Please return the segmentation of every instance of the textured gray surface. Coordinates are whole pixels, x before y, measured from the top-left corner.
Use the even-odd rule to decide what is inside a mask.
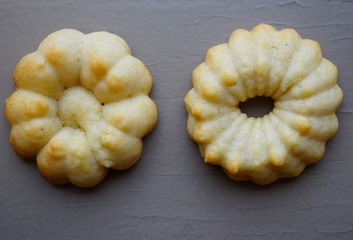
[[[125,172],[111,172],[101,185],[91,190],[83,190],[70,185],[59,187],[48,184],[39,174],[35,163],[22,161],[13,151],[8,140],[10,127],[3,113],[4,105],[0,104],[0,154],[0,239],[247,239],[353,239],[353,148],[352,144],[353,128],[353,89],[352,85],[353,67],[353,1],[238,1],[171,1],[82,1],[72,0],[49,2],[43,0],[23,1],[0,1],[0,101],[4,102],[14,89],[11,75],[17,61],[25,54],[34,51],[41,40],[50,33],[61,28],[71,27],[87,33],[92,31],[105,30],[118,34],[128,42],[135,56],[139,58],[148,66],[155,79],[152,94],[159,108],[159,121],[154,131],[145,140],[143,156],[135,167]],[[336,136],[328,142],[326,156],[317,164],[307,168],[301,176],[295,179],[279,181],[267,187],[262,187],[249,183],[232,182],[219,168],[203,164],[195,143],[189,140],[186,131],[186,114],[182,99],[191,86],[191,72],[203,59],[207,49],[216,44],[226,42],[231,32],[237,28],[249,29],[261,22],[272,24],[278,28],[293,27],[305,38],[315,39],[320,42],[324,56],[336,64],[339,70],[339,83],[345,94],[344,101],[338,112],[340,129]]]

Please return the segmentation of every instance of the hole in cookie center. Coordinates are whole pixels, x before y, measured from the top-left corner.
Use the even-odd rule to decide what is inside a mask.
[[[259,118],[264,116],[272,111],[274,107],[274,101],[272,98],[268,97],[260,96],[256,96],[256,97],[249,99],[248,98],[245,102],[241,102],[239,105],[240,110],[244,113],[249,117]]]

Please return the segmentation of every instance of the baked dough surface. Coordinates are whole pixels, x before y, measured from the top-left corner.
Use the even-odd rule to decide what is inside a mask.
[[[109,168],[121,170],[131,167],[140,157],[142,149],[142,137],[148,134],[155,126],[157,119],[157,109],[155,103],[148,95],[151,89],[153,80],[148,70],[142,62],[131,55],[131,51],[125,41],[116,35],[106,32],[95,32],[86,35],[76,30],[70,29],[63,29],[51,34],[40,43],[38,50],[23,57],[16,66],[13,76],[17,89],[6,101],[6,115],[12,127],[10,137],[14,150],[25,158],[36,158],[40,173],[53,184],[64,184],[70,182],[81,187],[91,187],[97,185],[105,176]]]
[[[325,151],[325,142],[335,134],[338,128],[338,122],[335,112],[342,101],[343,93],[337,83],[337,67],[322,56],[320,45],[315,41],[301,38],[294,29],[284,29],[278,32],[272,25],[260,24],[250,31],[240,29],[232,33],[228,43],[218,45],[211,48],[207,51],[205,62],[201,63],[193,72],[192,77],[193,87],[184,98],[188,115],[187,130],[191,138],[198,143],[200,151],[206,163],[220,165],[233,180],[250,180],[259,184],[268,184],[280,178],[294,177],[300,174],[308,164],[312,164],[320,160]],[[239,103],[256,96],[264,96],[274,98],[274,108],[272,112],[260,118],[247,117],[238,107]]]

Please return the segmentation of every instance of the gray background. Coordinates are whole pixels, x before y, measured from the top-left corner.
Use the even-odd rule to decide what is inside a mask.
[[[27,53],[34,51],[42,39],[50,33],[62,28],[75,28],[85,33],[102,30],[106,30],[119,35],[127,41],[135,56],[145,63],[155,79],[151,96],[159,107],[159,121],[154,131],[144,139],[144,151],[139,163],[128,171],[122,172],[111,171],[102,184],[92,190],[80,189],[71,185],[59,187],[47,183],[39,174],[35,163],[23,161],[14,153],[8,140],[10,127],[4,115],[4,104],[0,104],[0,154],[0,239],[248,239],[353,239],[353,154],[352,137],[353,87],[352,83],[353,67],[353,1],[219,1],[135,1],[83,1],[71,0],[50,2],[42,0],[22,1],[0,1],[0,102],[4,101],[13,91],[12,71],[20,58]],[[191,72],[203,59],[207,49],[216,44],[226,42],[232,31],[237,28],[249,29],[261,22],[272,24],[279,29],[292,26],[305,38],[316,39],[321,45],[324,56],[336,64],[339,70],[339,83],[345,94],[343,103],[338,111],[340,128],[336,136],[328,142],[326,156],[317,164],[307,168],[300,177],[289,180],[282,180],[265,187],[246,182],[242,183],[230,181],[220,168],[203,164],[195,143],[188,139],[186,131],[186,114],[183,102],[184,95],[191,87]]]

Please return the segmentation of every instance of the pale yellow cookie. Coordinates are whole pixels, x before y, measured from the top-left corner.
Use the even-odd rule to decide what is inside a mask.
[[[17,65],[13,75],[17,89],[6,101],[6,115],[11,125],[11,142],[15,151],[26,158],[36,158],[40,173],[53,184],[64,184],[70,182],[81,187],[91,187],[97,185],[105,177],[108,168],[121,170],[126,169],[134,165],[141,155],[142,147],[141,138],[149,133],[155,126],[157,119],[157,109],[155,103],[148,95],[151,89],[153,80],[148,70],[142,62],[131,55],[131,51],[125,41],[116,35],[106,32],[95,32],[86,35],[76,30],[70,29],[63,29],[51,34],[40,43],[38,50],[23,57]]]
[[[218,45],[208,50],[205,61],[194,70],[192,76],[193,87],[185,97],[186,108],[189,115],[187,129],[191,138],[199,144],[199,148],[205,162],[222,166],[228,175],[235,180],[250,180],[259,184],[268,184],[278,179],[297,176],[303,171],[306,165],[315,163],[323,156],[325,149],[325,142],[335,134],[338,128],[338,122],[335,112],[341,103],[343,95],[342,91],[337,84],[337,67],[322,56],[320,46],[317,42],[301,38],[294,29],[285,29],[278,31],[272,26],[264,24],[258,24],[251,32],[241,29],[233,32],[228,43]],[[238,107],[239,103],[256,96],[262,96],[271,97],[274,101],[274,108],[272,112],[260,118],[247,117]]]

